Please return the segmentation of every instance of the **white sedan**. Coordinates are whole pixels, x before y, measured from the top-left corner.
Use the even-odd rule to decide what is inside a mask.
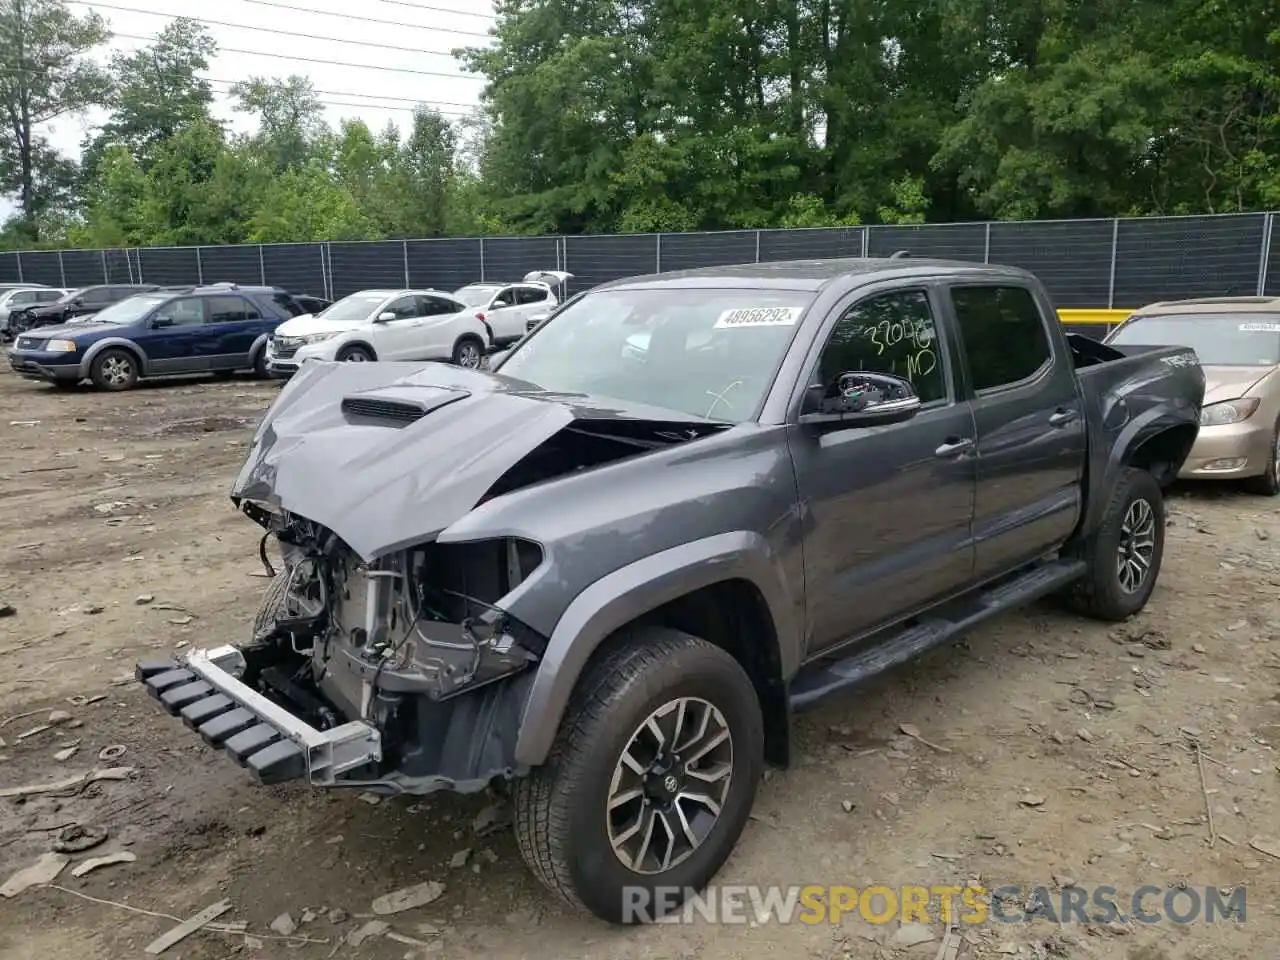
[[[349,295],[316,314],[306,314],[289,319],[277,327],[267,346],[266,360],[269,372],[276,377],[290,377],[305,359],[358,362],[432,360],[450,361],[464,367],[476,369],[493,346],[491,331],[472,309],[448,293],[429,289],[367,290]]]

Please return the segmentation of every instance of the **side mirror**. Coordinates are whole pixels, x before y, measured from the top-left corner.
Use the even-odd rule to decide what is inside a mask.
[[[490,309],[498,309],[507,307],[510,305],[505,300],[499,299],[492,302]]]
[[[152,320],[151,327],[157,329],[175,326],[174,325],[174,320],[170,317],[157,317]]]
[[[383,323],[393,321],[397,318],[395,313],[390,311],[384,311],[376,318],[377,322]]]
[[[801,424],[820,429],[840,429],[882,426],[904,422],[914,417],[921,407],[921,401],[910,381],[890,374],[854,371],[840,374],[831,390],[818,383],[810,387],[810,394],[806,399],[806,411],[799,417]]]

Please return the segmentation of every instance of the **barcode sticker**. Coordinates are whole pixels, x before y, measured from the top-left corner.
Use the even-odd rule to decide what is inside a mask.
[[[1257,332],[1280,333],[1280,323],[1272,322],[1249,322],[1239,324],[1237,329],[1241,332]]]
[[[714,329],[724,329],[744,327],[773,326],[790,326],[795,324],[803,312],[803,307],[757,307],[753,308],[736,308],[722,312],[714,325]]]

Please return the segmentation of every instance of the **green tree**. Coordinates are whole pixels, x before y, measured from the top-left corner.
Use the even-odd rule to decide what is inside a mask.
[[[110,69],[117,83],[110,102],[111,114],[87,150],[84,165],[91,172],[96,165],[96,157],[110,145],[123,145],[146,168],[156,145],[169,139],[190,124],[209,120],[213,94],[211,84],[198,74],[207,69],[216,47],[206,28],[191,19],[179,18],[166,25],[153,44],[126,54],[118,53],[112,57]]]
[[[232,86],[231,93],[237,99],[236,110],[258,116],[260,128],[252,142],[280,171],[304,165],[312,156],[315,147],[329,132],[323,118],[323,107],[316,95],[311,81],[301,76],[293,75],[284,80],[271,80],[256,78]]]
[[[17,194],[25,234],[32,240],[38,239],[38,217],[62,200],[73,183],[72,165],[54,151],[38,128],[54,119],[105,102],[112,86],[106,73],[86,55],[109,37],[103,20],[93,12],[77,18],[61,0],[0,0],[0,109],[5,114],[0,140],[0,189]]]

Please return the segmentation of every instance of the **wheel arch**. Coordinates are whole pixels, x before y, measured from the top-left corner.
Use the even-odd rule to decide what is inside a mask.
[[[248,366],[251,368],[255,365],[259,356],[266,348],[266,346],[270,339],[271,334],[265,333],[259,335],[252,344],[248,353]]]
[[[798,667],[800,639],[789,592],[760,535],[743,532],[712,537],[655,554],[602,577],[576,597],[556,624],[526,701],[516,745],[516,759],[523,766],[539,766],[547,757],[575,686],[594,660],[606,655],[624,627],[645,623],[666,626],[700,637],[730,652],[749,674],[760,701],[766,728],[766,758],[781,767],[790,761],[790,714],[785,683]]]
[[[340,359],[342,354],[354,348],[359,348],[364,350],[370,354],[375,362],[378,358],[378,354],[374,347],[365,339],[354,339],[341,344],[334,353],[335,359]]]
[[[110,337],[95,342],[89,347],[80,363],[80,371],[81,379],[89,378],[93,364],[97,357],[107,350],[113,348],[123,350],[131,354],[138,364],[140,376],[147,376],[150,371],[150,364],[145,352],[136,342],[122,337]]]

